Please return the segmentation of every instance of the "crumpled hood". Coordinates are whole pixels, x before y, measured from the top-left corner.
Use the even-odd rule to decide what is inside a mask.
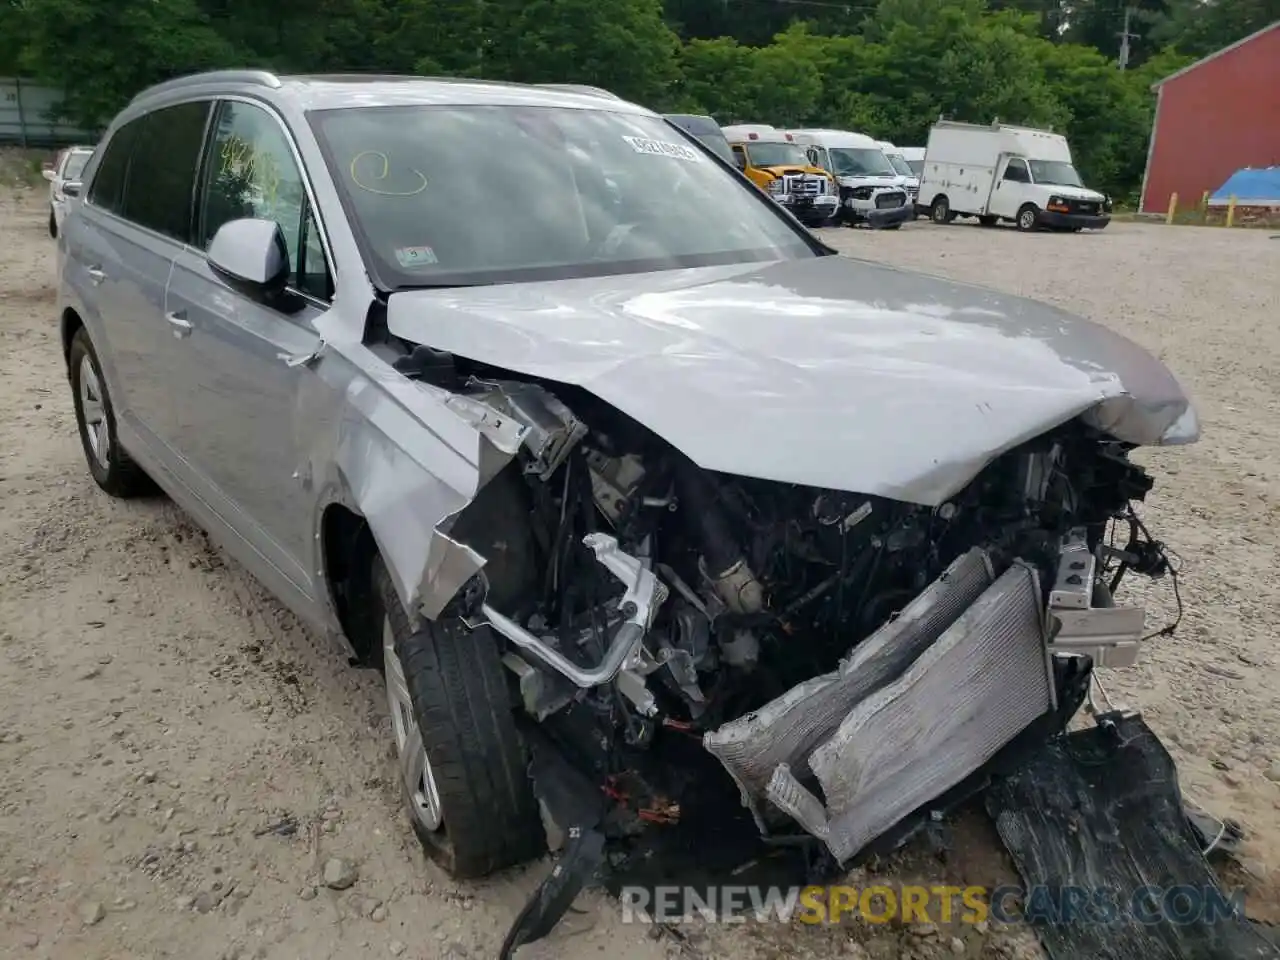
[[[1044,304],[850,258],[830,256],[794,261],[681,270],[566,281],[400,292],[388,298],[388,329],[397,336],[523,374],[581,386],[651,429],[706,469],[937,505],[964,487],[993,457],[1082,413],[1120,439],[1139,444],[1189,442],[1199,436],[1195,413],[1178,382],[1163,364],[1132,342],[1101,326]]]

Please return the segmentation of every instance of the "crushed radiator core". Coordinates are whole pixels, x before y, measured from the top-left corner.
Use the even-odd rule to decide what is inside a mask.
[[[842,863],[915,809],[959,783],[1055,703],[1040,590],[1035,568],[1017,562],[993,584],[990,557],[977,548],[962,556],[898,615],[856,648],[837,671],[803,683],[766,706],[705,736],[704,745],[728,768],[760,823],[770,807],[788,814],[824,842]],[[807,784],[821,787],[823,801]]]

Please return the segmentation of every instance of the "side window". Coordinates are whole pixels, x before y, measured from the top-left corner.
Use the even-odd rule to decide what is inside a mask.
[[[322,300],[331,300],[334,292],[332,277],[328,269],[314,213],[308,202],[305,206],[302,221],[294,280],[294,285],[297,290]]]
[[[280,225],[292,258],[291,268],[296,272],[300,264],[306,196],[301,175],[281,124],[263,108],[239,101],[225,101],[220,104],[208,150],[202,194],[202,207],[197,244],[205,250],[218,228],[230,220],[249,217],[273,220]]]
[[[129,220],[183,242],[190,240],[194,185],[211,103],[206,101],[186,103],[159,109],[142,118],[127,176],[123,214]]]
[[[1015,158],[1009,161],[1006,168],[1004,180],[1023,183],[1030,183],[1030,178],[1025,161]]]
[[[87,194],[87,199],[90,204],[113,213],[121,214],[125,180],[132,151],[142,120],[138,119],[122,126],[115,132],[105,146],[105,150]]]
[[[735,165],[741,170],[747,169],[747,158],[745,148],[735,145],[732,148]]]

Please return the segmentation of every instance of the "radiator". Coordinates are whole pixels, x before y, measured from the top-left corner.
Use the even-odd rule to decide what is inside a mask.
[[[784,812],[822,840],[842,863],[916,808],[952,788],[1055,703],[1038,578],[1034,568],[1017,562],[994,583],[990,558],[976,548],[963,556],[898,615],[856,648],[836,671],[801,684],[765,707],[704,736],[704,744],[734,777],[761,827],[772,808]]]

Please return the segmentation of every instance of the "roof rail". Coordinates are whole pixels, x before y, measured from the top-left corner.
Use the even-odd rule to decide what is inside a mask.
[[[616,100],[622,100],[617,95],[605,89],[592,85],[569,83],[542,83],[535,86],[547,89],[552,89],[598,96]]]
[[[265,70],[243,69],[228,69],[203,72],[182,76],[161,82],[146,88],[137,94],[130,102],[135,102],[146,97],[211,82],[236,83],[264,86],[272,88],[280,88],[282,84],[275,74]]]

